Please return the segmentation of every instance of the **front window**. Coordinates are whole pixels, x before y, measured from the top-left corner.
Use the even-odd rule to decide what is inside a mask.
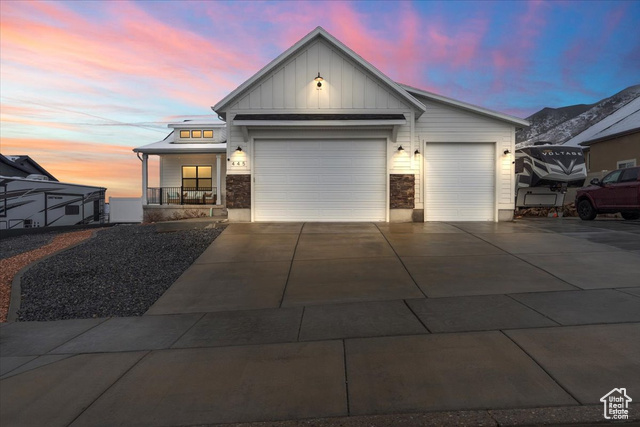
[[[182,166],[182,187],[185,189],[207,190],[212,188],[212,166]]]

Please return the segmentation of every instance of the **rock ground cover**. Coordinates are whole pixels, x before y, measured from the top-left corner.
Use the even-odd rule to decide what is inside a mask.
[[[0,259],[5,259],[27,252],[37,249],[51,242],[60,233],[56,232],[50,232],[48,233],[27,235],[12,237],[0,240]]]
[[[84,240],[90,237],[94,230],[85,230],[67,233],[48,233],[40,235],[29,235],[0,240],[0,246],[2,249],[0,259],[0,322],[5,322],[7,317],[11,295],[11,288],[14,277],[21,269],[34,262],[48,255],[61,250]]]
[[[210,244],[220,233],[222,229],[185,230],[168,233],[159,233],[154,225],[118,226],[99,232],[95,238],[43,261],[30,269],[24,274],[21,281],[22,298],[18,321],[43,321],[82,318],[121,316],[138,316],[143,314]]]

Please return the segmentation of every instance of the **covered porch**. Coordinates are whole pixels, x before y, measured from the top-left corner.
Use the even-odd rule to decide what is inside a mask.
[[[198,153],[175,153],[159,155],[160,165],[159,187],[149,187],[149,153],[138,154],[142,164],[142,205],[223,205],[223,190],[225,165],[222,161],[224,154]]]
[[[197,216],[219,216],[225,213],[226,142],[222,139],[224,135],[218,136],[218,128],[213,128],[212,138],[194,137],[190,135],[207,134],[203,129],[212,128],[201,123],[188,123],[180,123],[181,129],[175,129],[164,140],[134,149],[141,163],[141,200],[144,211],[155,210],[161,217],[178,217],[187,210]],[[149,173],[150,156],[157,156],[159,163],[157,184],[155,178],[151,186]]]

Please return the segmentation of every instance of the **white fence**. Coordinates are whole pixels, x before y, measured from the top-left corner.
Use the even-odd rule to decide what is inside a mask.
[[[143,219],[143,211],[141,198],[109,197],[109,223],[140,223]]]

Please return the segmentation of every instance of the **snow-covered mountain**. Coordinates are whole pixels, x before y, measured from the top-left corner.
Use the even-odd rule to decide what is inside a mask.
[[[527,118],[533,125],[528,129],[521,129],[516,132],[516,142],[519,147],[531,145],[538,141],[547,141],[557,144],[562,144],[604,119],[640,96],[640,85],[635,85],[627,88],[610,97],[604,99],[594,104],[587,105],[582,104],[558,108],[545,108]]]

